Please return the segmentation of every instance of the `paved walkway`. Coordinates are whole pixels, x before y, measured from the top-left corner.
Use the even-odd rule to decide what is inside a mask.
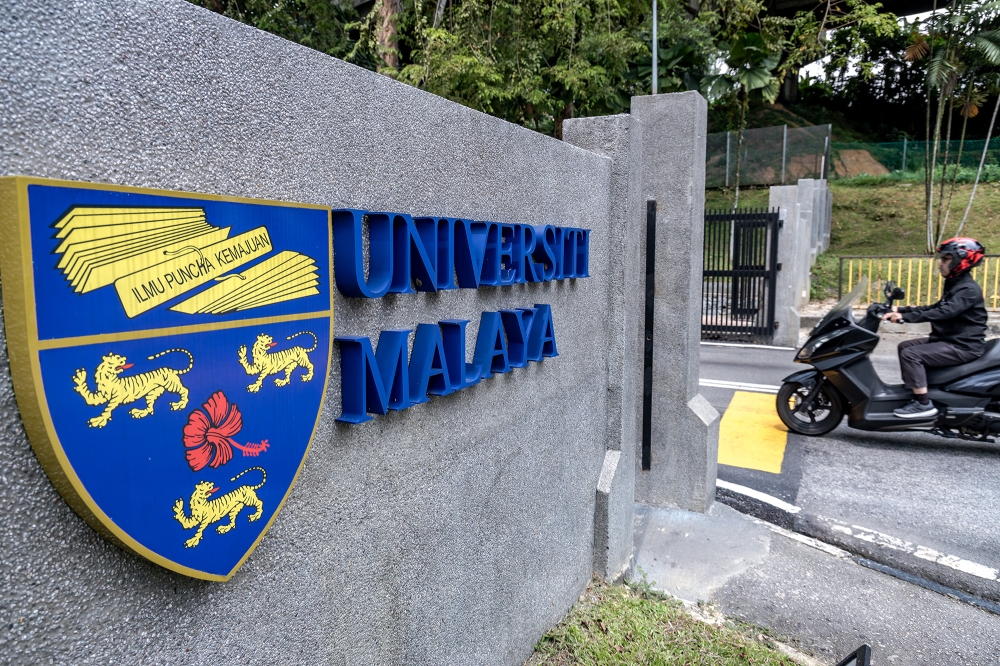
[[[873,648],[873,664],[899,666],[956,664],[994,666],[1000,662],[1000,616],[864,566],[844,551],[747,516],[717,502],[707,514],[637,505],[635,521],[635,555],[638,575],[644,575],[657,588],[691,602],[713,601],[722,613],[769,629],[779,639],[810,653],[832,665],[865,642]]]

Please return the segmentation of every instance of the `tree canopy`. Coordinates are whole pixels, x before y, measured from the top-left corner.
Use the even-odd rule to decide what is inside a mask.
[[[632,96],[650,93],[652,12],[648,0],[368,0],[359,11],[347,0],[190,0],[206,8],[509,121],[560,137],[565,118],[627,112]],[[758,102],[773,100],[784,77],[820,56],[828,56],[834,64],[859,63],[864,73],[877,70],[872,58],[893,39],[900,40],[894,17],[861,0],[829,0],[792,16],[769,16],[765,0],[707,0],[693,13],[687,0],[658,0],[659,92],[703,90],[714,105],[731,111],[720,116],[731,130],[741,125],[741,90]]]

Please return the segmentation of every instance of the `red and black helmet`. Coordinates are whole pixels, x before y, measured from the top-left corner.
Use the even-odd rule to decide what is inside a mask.
[[[945,241],[938,247],[937,252],[939,256],[952,255],[951,269],[946,278],[953,278],[979,265],[985,256],[985,249],[976,239],[965,237],[955,237]]]

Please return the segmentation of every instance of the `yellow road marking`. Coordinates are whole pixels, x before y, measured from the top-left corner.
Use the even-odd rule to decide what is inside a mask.
[[[720,464],[780,474],[787,440],[787,430],[777,415],[774,395],[736,391],[720,422],[718,460]]]

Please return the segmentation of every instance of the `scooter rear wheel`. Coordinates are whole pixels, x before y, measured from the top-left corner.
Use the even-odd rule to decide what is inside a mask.
[[[825,434],[838,426],[844,415],[843,407],[838,392],[828,384],[823,385],[809,408],[803,408],[803,403],[810,392],[810,388],[796,381],[783,384],[777,395],[777,409],[779,417],[789,430],[805,435],[816,436]]]

